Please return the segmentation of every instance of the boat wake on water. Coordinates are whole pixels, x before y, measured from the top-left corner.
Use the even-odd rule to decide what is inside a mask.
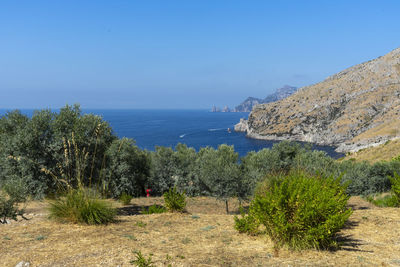
[[[208,131],[213,132],[213,131],[217,131],[226,130],[226,128],[217,128],[213,129],[208,129]]]

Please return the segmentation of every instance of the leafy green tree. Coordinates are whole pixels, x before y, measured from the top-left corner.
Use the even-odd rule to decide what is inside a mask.
[[[17,110],[8,113],[0,118],[0,182],[11,179],[21,179],[28,189],[29,193],[36,197],[42,197],[57,190],[56,183],[50,173],[55,173],[66,170],[64,159],[66,150],[71,144],[71,140],[74,136],[78,150],[87,152],[88,157],[87,161],[89,167],[85,169],[85,184],[90,185],[93,177],[99,178],[105,152],[115,138],[107,122],[103,121],[101,117],[90,114],[82,115],[78,104],[72,107],[67,105],[57,113],[53,113],[49,110],[34,111],[32,118],[27,117]],[[69,147],[69,151],[75,150]]]
[[[248,196],[253,194],[253,191],[257,183],[269,173],[274,171],[280,169],[280,163],[279,154],[274,151],[270,149],[263,149],[257,152],[251,151],[245,156],[241,158],[241,162],[240,166],[242,171],[243,183],[243,191],[242,195]]]
[[[27,116],[23,115],[18,111],[14,111],[8,113],[0,119],[0,161],[1,165],[0,176],[0,182],[6,183],[9,180],[21,180],[28,189],[31,194],[39,197],[43,196],[47,189],[46,184],[47,177],[43,176],[40,171],[41,163],[46,161],[46,153],[41,144],[46,138],[46,135],[41,138],[38,134],[40,127],[46,128],[46,119],[35,113],[34,120],[30,120]]]
[[[183,191],[188,195],[192,196],[199,195],[202,190],[198,179],[194,172],[195,168],[195,163],[197,156],[195,149],[187,147],[187,145],[183,144],[178,144],[175,148],[174,157],[174,161],[176,165],[173,177],[175,181],[175,185],[182,191]]]
[[[390,190],[390,182],[389,177],[394,175],[395,171],[399,170],[400,163],[392,162],[394,163],[386,162],[378,162],[372,165],[366,161],[362,162],[344,161],[339,164],[339,173],[343,173],[343,181],[349,183],[347,191],[350,195],[367,195],[380,192],[384,192]]]
[[[123,193],[138,197],[139,196],[143,196],[145,192],[145,186],[148,180],[150,169],[150,162],[147,153],[141,150],[137,147],[132,139],[124,138],[114,141],[108,149],[106,153],[107,158],[106,179],[104,179],[105,187],[112,197],[120,197]]]
[[[238,196],[240,192],[241,180],[240,170],[238,164],[238,153],[235,152],[233,146],[224,145],[220,145],[217,150],[210,147],[202,148],[199,152],[196,161],[196,173],[200,181],[210,195],[225,201],[227,214],[229,211],[228,202],[229,198]]]
[[[291,168],[303,169],[309,173],[318,174],[316,173],[329,175],[332,174],[336,174],[338,171],[338,167],[336,161],[332,158],[327,155],[325,151],[309,150],[303,150],[298,153],[293,160],[293,164],[295,165]]]
[[[278,168],[277,171],[283,170],[288,171],[295,165],[294,159],[295,159],[297,155],[305,150],[299,143],[287,141],[281,141],[281,142],[274,144],[271,150],[273,152],[271,153],[276,153],[279,160],[278,164],[279,165],[274,168]]]
[[[175,183],[174,176],[177,171],[177,164],[173,149],[170,147],[163,147],[157,146],[155,151],[150,153],[151,155],[151,170],[150,177],[148,185],[151,189],[153,194],[160,195],[169,190],[169,188],[173,187]]]
[[[58,163],[65,163],[63,159],[65,156],[64,154],[66,150],[72,151],[74,150],[71,146],[73,141],[76,145],[78,150],[87,152],[87,168],[85,168],[84,180],[84,184],[90,187],[93,184],[100,184],[100,173],[104,166],[104,157],[107,149],[117,137],[113,133],[110,125],[99,116],[91,114],[86,114],[82,115],[79,105],[75,104],[73,107],[66,105],[55,117],[53,124],[55,138],[51,146],[52,151],[55,156]],[[63,171],[67,171],[66,165],[63,165]]]

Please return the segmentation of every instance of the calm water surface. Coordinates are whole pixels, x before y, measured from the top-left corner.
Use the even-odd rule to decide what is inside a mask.
[[[95,109],[87,110],[83,109],[83,113],[92,113],[100,115],[109,122],[116,135],[120,137],[127,137],[135,139],[137,145],[143,149],[154,150],[156,146],[170,146],[174,147],[179,143],[183,143],[198,150],[202,147],[209,146],[216,148],[221,144],[233,145],[236,151],[242,156],[251,151],[257,151],[263,148],[271,148],[275,141],[258,140],[247,138],[244,133],[238,133],[233,131],[234,125],[242,118],[247,118],[248,113],[213,113],[206,110],[107,110]],[[342,156],[334,151],[334,147],[314,145],[312,148],[325,151],[331,156],[336,158]],[[22,110],[21,112],[31,117],[33,110]],[[0,110],[0,115],[4,115],[7,110]]]

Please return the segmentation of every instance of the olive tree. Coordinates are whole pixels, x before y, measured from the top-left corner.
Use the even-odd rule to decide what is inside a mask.
[[[229,211],[228,202],[229,198],[238,196],[240,191],[241,181],[240,170],[238,164],[238,153],[235,152],[233,146],[221,145],[216,149],[210,147],[202,148],[199,152],[196,161],[196,175],[206,190],[208,194],[217,198],[225,201],[227,214]]]
[[[122,138],[113,142],[106,152],[107,163],[106,174],[104,181],[103,188],[107,188],[107,192],[113,197],[120,197],[122,193],[125,193],[136,197],[143,196],[145,191],[145,186],[148,180],[150,168],[150,162],[147,153],[141,150],[137,147],[132,139]]]

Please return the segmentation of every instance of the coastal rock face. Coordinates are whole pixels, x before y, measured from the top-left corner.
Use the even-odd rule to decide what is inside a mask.
[[[248,128],[247,120],[242,118],[239,123],[234,126],[234,130],[237,132],[248,132],[249,129]]]
[[[249,137],[271,140],[291,140],[312,142],[323,145],[336,145],[338,152],[356,151],[362,148],[382,143],[400,136],[400,47],[384,56],[349,68],[328,78],[322,82],[314,85],[301,88],[294,94],[277,102],[255,106],[249,116],[248,121],[238,123],[247,126],[246,131]],[[246,128],[239,125],[238,129]]]
[[[283,86],[283,87],[276,90],[275,93],[268,95],[266,98],[262,99],[251,97],[248,98],[243,102],[235,108],[235,112],[250,112],[253,108],[255,106],[259,104],[268,103],[269,103],[281,100],[289,96],[295,92],[297,91],[297,87],[290,86],[288,85]]]

